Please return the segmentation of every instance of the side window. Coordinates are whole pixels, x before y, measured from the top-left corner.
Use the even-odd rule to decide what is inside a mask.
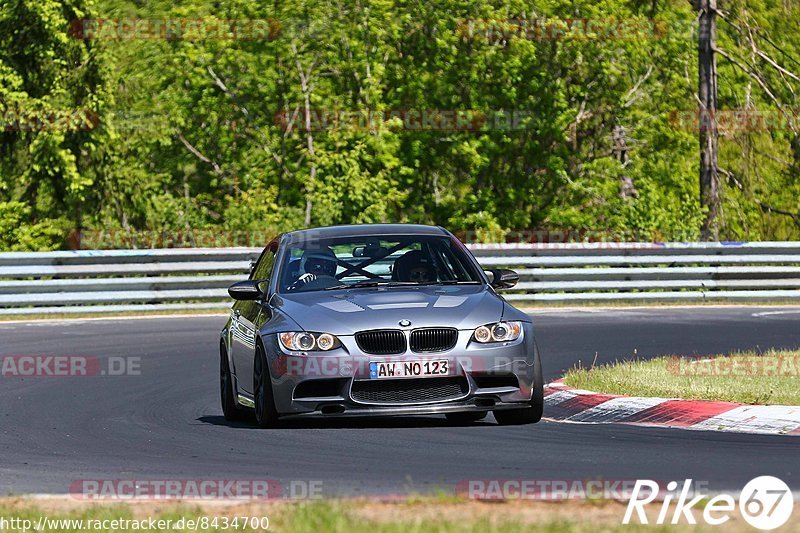
[[[266,280],[270,278],[273,268],[275,260],[275,253],[270,250],[266,250],[262,255],[252,275],[252,279],[257,280]]]

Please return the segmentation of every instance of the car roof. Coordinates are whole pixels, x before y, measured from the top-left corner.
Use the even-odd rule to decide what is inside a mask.
[[[285,233],[290,241],[300,241],[315,238],[319,239],[341,237],[379,236],[400,235],[430,235],[441,236],[450,234],[443,227],[413,224],[360,224],[356,225],[343,225],[304,229]]]

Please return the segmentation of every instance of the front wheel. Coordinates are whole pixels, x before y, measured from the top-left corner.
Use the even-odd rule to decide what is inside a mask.
[[[264,351],[261,345],[257,344],[254,365],[254,389],[255,393],[254,404],[254,409],[256,421],[259,426],[263,428],[272,427],[276,426],[278,422],[278,415],[275,405],[271,382],[271,378]]]
[[[528,407],[519,409],[499,410],[494,411],[495,418],[499,425],[517,425],[530,424],[539,422],[543,415],[544,399],[543,389],[544,389],[541,361],[538,349],[535,346],[534,377],[532,396]]]

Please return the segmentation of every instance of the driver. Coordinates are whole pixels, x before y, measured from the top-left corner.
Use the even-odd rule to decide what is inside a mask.
[[[303,273],[293,285],[300,286],[321,278],[334,278],[337,268],[337,259],[333,251],[329,248],[325,248],[314,250],[305,250],[301,259],[300,268]]]

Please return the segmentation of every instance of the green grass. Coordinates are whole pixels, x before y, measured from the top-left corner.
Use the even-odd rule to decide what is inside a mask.
[[[21,508],[17,505],[11,506],[4,504],[0,504],[0,518],[8,520],[15,518],[23,520],[29,520],[35,524],[43,516],[54,520],[65,519],[87,520],[91,519],[103,520],[125,519],[133,517],[130,510],[123,505],[95,506],[77,511],[65,512],[48,512],[41,509],[36,504],[28,504]],[[68,532],[79,532],[77,528],[64,527],[47,529],[47,531]],[[0,524],[0,531],[11,533],[17,531],[23,533],[23,529],[9,527],[3,530]]]
[[[726,356],[711,356],[700,358],[662,357],[646,361],[631,360],[590,368],[579,366],[569,371],[564,382],[569,386],[598,392],[636,396],[711,400],[760,405],[800,405],[800,351],[770,351],[762,354],[743,353]]]
[[[554,533],[607,532],[658,532],[687,531],[686,526],[621,525],[625,508],[623,504],[610,502],[603,508],[583,502],[543,503],[514,502],[489,504],[463,500],[459,502],[441,503],[435,498],[424,504],[420,499],[414,502],[376,503],[366,500],[330,500],[306,502],[285,502],[261,504],[247,504],[238,508],[208,506],[204,508],[168,503],[150,504],[144,509],[124,504],[81,506],[35,502],[24,500],[0,504],[0,518],[23,518],[36,522],[41,515],[53,519],[114,520],[119,519],[172,519],[223,516],[265,516],[269,518],[269,531],[285,531],[295,533],[431,533],[516,533],[521,531]],[[227,529],[210,527],[202,531],[238,531],[257,533],[263,529]],[[47,530],[56,533],[78,533],[79,529],[53,527]],[[92,529],[92,531],[128,531],[132,529]],[[169,531],[196,531],[172,527]],[[702,526],[691,531],[712,531]]]

